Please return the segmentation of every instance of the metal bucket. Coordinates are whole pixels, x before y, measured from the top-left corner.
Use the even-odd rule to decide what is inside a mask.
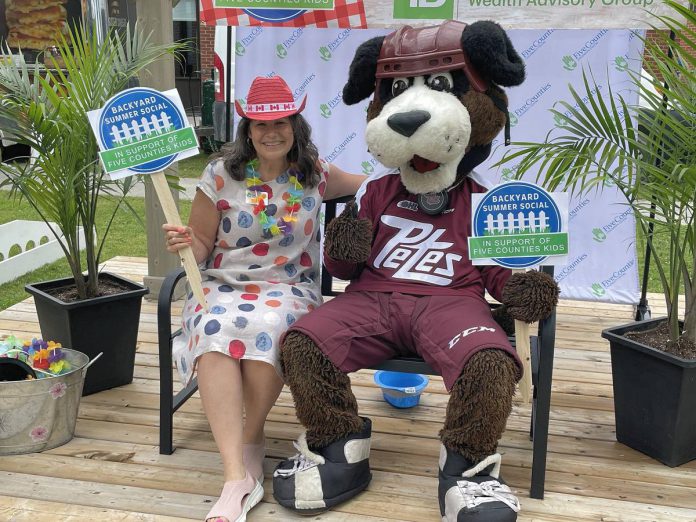
[[[87,369],[101,354],[90,361],[88,356],[78,351],[62,348],[66,359],[73,369],[67,373],[57,376],[31,380],[0,382],[0,455],[8,455],[38,452],[54,448],[66,443],[73,438],[82,390]]]

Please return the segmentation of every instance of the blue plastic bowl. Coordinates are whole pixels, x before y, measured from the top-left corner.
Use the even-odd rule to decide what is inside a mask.
[[[380,370],[374,374],[374,381],[382,390],[384,399],[391,405],[397,408],[409,408],[418,405],[422,390],[426,387],[429,381],[428,377],[424,375]]]

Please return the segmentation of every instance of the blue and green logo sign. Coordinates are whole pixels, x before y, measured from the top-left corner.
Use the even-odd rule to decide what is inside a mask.
[[[214,7],[219,8],[233,8],[255,10],[253,9],[274,10],[278,11],[285,10],[312,9],[334,9],[334,0],[214,0]]]
[[[510,268],[524,268],[539,264],[550,256],[562,256],[568,254],[568,233],[562,230],[563,221],[558,207],[552,195],[534,184],[519,181],[502,184],[482,195],[475,194],[473,200],[475,207],[473,218],[473,237],[469,238],[469,259],[491,259],[494,263]]]
[[[284,45],[282,44],[277,44],[276,49],[276,54],[278,58],[283,59],[287,57],[288,53]]]
[[[455,18],[455,0],[393,0],[393,18],[398,19],[436,19],[443,20]]]
[[[238,56],[243,56],[245,53],[246,49],[243,43],[239,42],[237,42],[235,46],[235,54]]]
[[[234,8],[243,10],[244,13],[254,19],[265,22],[277,23],[284,22],[294,19],[303,15],[309,10],[333,10],[335,7],[334,0],[213,0],[214,7],[219,8]]]
[[[132,88],[121,92],[110,99],[101,110],[89,112],[90,121],[98,139],[101,151],[100,156],[106,172],[110,174],[127,169],[133,173],[147,174],[161,171],[177,159],[179,153],[198,148],[198,143],[194,132],[183,112],[172,99],[156,90],[147,88]]]

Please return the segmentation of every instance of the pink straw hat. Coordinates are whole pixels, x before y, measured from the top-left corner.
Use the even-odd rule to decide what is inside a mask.
[[[238,114],[243,117],[255,120],[274,120],[300,113],[304,109],[306,101],[306,94],[298,108],[291,91],[286,82],[279,76],[272,77],[256,77],[251,84],[246,101],[246,113],[239,102],[235,99],[235,107]]]

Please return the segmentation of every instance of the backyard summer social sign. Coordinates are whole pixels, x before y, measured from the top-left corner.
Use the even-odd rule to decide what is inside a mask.
[[[509,182],[497,186],[488,192],[472,195],[472,237],[468,237],[470,257],[474,265],[485,265],[496,264],[510,268],[519,269],[541,264],[555,264],[559,262],[547,262],[548,257],[564,258],[568,253],[567,210],[567,194],[563,193],[550,194],[536,185],[526,182]]]
[[[174,161],[198,154],[198,144],[194,129],[190,126],[180,99],[176,89],[160,92],[153,89],[138,87],[122,91],[108,100],[102,109],[88,112],[89,120],[100,147],[100,156],[104,169],[113,180],[137,174],[150,174],[162,171]]]

